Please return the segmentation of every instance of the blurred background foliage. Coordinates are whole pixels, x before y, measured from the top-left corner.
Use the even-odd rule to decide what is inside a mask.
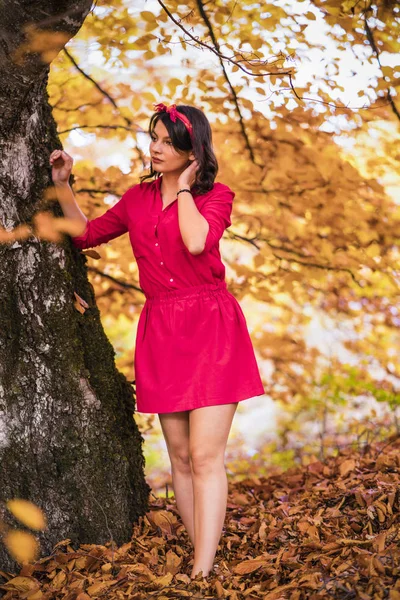
[[[210,120],[219,167],[217,181],[228,183],[236,193],[231,227],[226,232],[220,246],[229,288],[240,302],[246,315],[267,395],[240,403],[228,444],[226,464],[231,480],[265,475],[336,453],[347,444],[359,446],[399,431],[399,250],[400,212],[399,173],[399,3],[327,0],[261,3],[220,0],[215,2],[97,1],[79,33],[53,61],[47,90],[64,149],[74,157],[75,194],[88,219],[105,211],[150,168],[148,124],[155,103],[193,104],[203,109]],[[128,234],[87,253],[89,272],[106,332],[115,348],[117,367],[131,380],[135,380],[133,358],[137,321],[144,302]],[[145,439],[146,475],[156,494],[167,495],[171,481],[168,458],[157,415],[134,414]]]

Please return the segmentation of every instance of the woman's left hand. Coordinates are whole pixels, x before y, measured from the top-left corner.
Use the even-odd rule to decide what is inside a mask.
[[[196,173],[200,167],[196,158],[181,174],[178,180],[179,189],[185,187],[191,188],[194,184],[196,180]]]

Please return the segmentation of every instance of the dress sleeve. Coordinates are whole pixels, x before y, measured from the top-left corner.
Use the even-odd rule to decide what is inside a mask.
[[[230,215],[231,216],[233,201],[235,194],[228,186],[224,186],[223,188],[210,197],[199,211],[209,224],[209,230],[205,241],[205,245],[201,254],[209,251],[212,247],[218,243],[222,236],[225,229],[231,225]]]
[[[100,216],[91,220],[87,219],[86,227],[83,233],[79,236],[75,236],[71,237],[73,245],[79,249],[84,249],[94,247],[120,236],[128,231],[128,217],[126,209],[126,200],[129,190],[123,194],[123,195],[117,203]]]

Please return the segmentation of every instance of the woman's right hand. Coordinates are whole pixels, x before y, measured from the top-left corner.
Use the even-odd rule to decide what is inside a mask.
[[[70,175],[72,170],[73,162],[73,158],[66,153],[66,152],[62,150],[56,149],[51,153],[50,158],[50,163],[52,166],[52,179],[55,184],[68,184]]]

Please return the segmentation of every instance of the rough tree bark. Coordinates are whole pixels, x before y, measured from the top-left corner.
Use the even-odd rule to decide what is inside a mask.
[[[12,526],[16,525],[3,502],[12,498],[29,499],[43,509],[48,521],[48,530],[38,535],[42,555],[51,553],[54,544],[68,537],[77,548],[80,543],[105,543],[112,538],[118,545],[130,539],[133,523],[148,510],[148,499],[151,489],[145,481],[142,448],[143,439],[132,416],[135,406],[132,386],[114,365],[115,352],[104,333],[92,289],[87,278],[86,257],[76,250],[67,235],[62,243],[47,242],[35,236],[34,232],[29,238],[0,246],[0,519]],[[41,209],[44,190],[52,184],[49,157],[51,151],[61,146],[48,102],[46,88],[50,66],[41,60],[41,54],[21,50],[28,39],[26,24],[34,24],[41,29],[66,33],[65,39],[57,42],[55,54],[77,33],[91,8],[92,0],[3,0],[0,4],[0,224],[9,231],[23,223],[32,223],[32,217]],[[15,572],[20,569],[0,542],[0,568]],[[83,315],[74,308],[74,290],[91,306]],[[55,216],[63,216],[59,204],[55,200],[50,208]]]

